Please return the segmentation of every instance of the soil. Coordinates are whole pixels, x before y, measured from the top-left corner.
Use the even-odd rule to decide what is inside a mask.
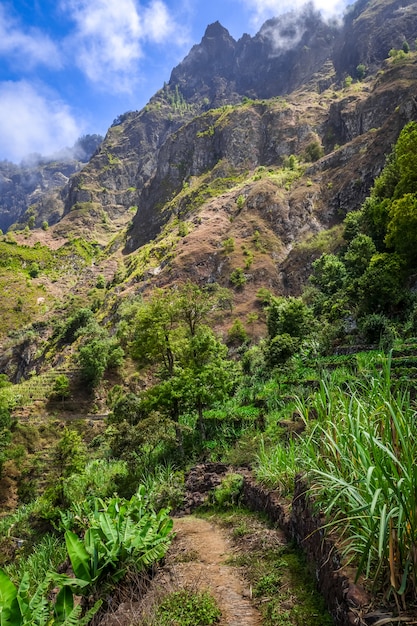
[[[236,568],[224,563],[233,551],[232,545],[224,530],[215,524],[205,520],[190,516],[174,520],[174,528],[177,533],[177,547],[182,546],[183,551],[190,551],[196,555],[196,561],[175,564],[176,575],[180,581],[182,586],[196,586],[208,589],[217,601],[222,613],[222,617],[219,623],[222,626],[257,626],[261,624],[261,618],[259,612],[252,606],[250,601],[251,591],[248,585],[240,576]]]
[[[234,555],[235,550],[226,530],[213,522],[191,516],[174,519],[174,529],[176,537],[167,556],[165,565],[151,582],[149,590],[141,602],[123,602],[113,615],[108,615],[100,621],[100,626],[139,626],[148,623],[147,619],[152,613],[152,609],[168,592],[186,588],[191,591],[206,590],[216,599],[222,614],[217,626],[259,626],[263,623],[260,614],[251,602],[251,589],[241,576],[238,569],[226,563],[227,559]]]

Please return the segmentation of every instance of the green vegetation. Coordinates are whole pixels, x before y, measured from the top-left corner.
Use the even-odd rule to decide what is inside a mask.
[[[243,267],[230,268],[231,292],[213,283],[203,287],[190,282],[148,292],[144,280],[138,289],[135,281],[157,273],[188,231],[187,213],[212,197],[233,189],[227,204],[234,217],[244,206],[243,175],[220,161],[214,170],[184,184],[165,210],[176,207],[175,227],[119,264],[118,276],[106,283],[107,267],[91,271],[84,284],[77,283],[83,269],[99,262],[105,253],[97,245],[75,238],[55,252],[37,244],[32,249],[7,236],[0,244],[0,284],[8,304],[3,304],[0,329],[7,359],[20,365],[10,372],[19,385],[0,379],[0,473],[15,483],[20,507],[0,519],[0,607],[10,624],[87,623],[109,591],[131,572],[140,573],[164,556],[172,528],[165,507],[181,507],[185,472],[191,463],[204,460],[251,465],[259,482],[278,492],[286,504],[293,495],[295,478],[301,472],[307,491],[325,520],[323,531],[336,533],[343,558],[371,589],[403,609],[415,602],[417,573],[417,488],[416,455],[417,305],[415,283],[417,253],[417,123],[406,124],[393,151],[360,210],[348,213],[342,225],[313,237],[297,248],[312,261],[310,280],[300,297],[278,297],[265,287],[258,290],[257,310],[248,314],[246,327],[240,317],[250,269],[268,247],[259,221],[249,227],[245,246],[225,234],[219,257],[225,264],[239,256]],[[297,567],[294,552],[279,547],[265,564],[244,562],[257,598],[271,597],[264,609],[265,624],[304,624],[307,619],[301,608],[285,612],[285,584]],[[184,623],[210,623],[219,615],[209,597],[172,595],[158,608],[160,620],[177,619]],[[260,167],[250,176],[283,197],[304,169],[292,154],[279,167]],[[242,477],[233,472],[212,493],[211,505],[233,513],[241,495]],[[235,108],[207,112],[207,129],[199,137],[213,134]],[[73,297],[46,300],[49,286],[56,282],[79,289]],[[324,154],[320,141],[313,140],[305,147],[304,161],[315,161]],[[171,93],[170,107],[186,111],[181,92]],[[250,333],[265,319],[265,335],[255,343]],[[68,557],[75,577],[56,572]],[[222,325],[223,336],[213,330],[226,309],[232,313]],[[87,202],[73,209],[83,216],[94,207]],[[101,420],[97,427],[81,418],[94,413]],[[317,613],[324,624],[320,610],[310,607],[310,624]],[[364,79],[366,67],[357,66],[357,78]],[[44,421],[46,401],[53,417]],[[235,535],[247,532],[242,522]],[[174,618],[179,609],[189,611]],[[109,152],[109,163],[118,164]]]
[[[216,623],[221,615],[221,613],[214,598],[206,591],[195,591],[184,589],[183,590],[175,591],[166,596],[157,608],[155,614],[156,620],[159,626],[170,626],[174,623],[182,624],[180,626],[209,626]]]
[[[128,502],[118,498],[92,503],[84,502],[82,506],[61,514],[60,530],[64,533],[66,550],[75,577],[53,571],[45,571],[43,579],[36,580],[37,590],[30,593],[29,571],[33,573],[33,564],[22,572],[20,582],[16,585],[4,571],[0,570],[1,593],[0,598],[0,613],[5,624],[19,625],[36,623],[45,626],[54,619],[53,623],[88,624],[102,604],[102,599],[96,599],[124,576],[129,568],[139,572],[163,557],[169,544],[172,523],[164,510],[157,514],[147,508],[144,499],[144,490],[140,489]],[[50,591],[55,585],[60,589],[54,600],[50,601]],[[85,603],[75,605],[75,595],[90,599]],[[74,523],[82,533],[82,539],[73,531]],[[44,552],[45,539],[39,553]],[[82,518],[76,515],[82,511]]]
[[[235,268],[232,272],[230,276],[230,281],[235,288],[240,289],[245,285],[247,279],[242,268]]]
[[[296,546],[282,542],[282,537],[275,531],[271,531],[271,527],[263,517],[238,508],[226,509],[208,513],[209,519],[216,521],[230,529],[234,539],[234,555],[228,559],[228,564],[236,566],[243,572],[253,591],[253,601],[261,613],[263,619],[262,623],[268,626],[303,626],[307,624],[314,626],[331,626],[333,621],[325,608],[323,598],[316,592],[314,579],[304,557]]]

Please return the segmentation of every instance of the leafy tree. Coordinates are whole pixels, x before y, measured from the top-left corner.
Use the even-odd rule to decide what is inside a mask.
[[[376,252],[376,248],[374,242],[368,235],[362,234],[358,234],[350,243],[346,252],[344,255],[343,259],[348,275],[352,278],[358,278],[364,273],[368,266],[372,257]]]
[[[63,435],[53,450],[51,459],[52,471],[52,477],[47,496],[53,505],[65,505],[64,484],[66,479],[73,474],[79,473],[84,469],[86,461],[86,448],[81,436],[76,431],[65,428]]]
[[[228,332],[228,341],[233,344],[241,344],[248,339],[248,334],[241,320],[236,318],[233,322]]]
[[[373,256],[366,270],[359,281],[359,296],[361,309],[366,312],[380,312],[391,313],[395,312],[405,296],[403,284],[405,275],[404,270],[404,262],[397,254],[379,253]]]
[[[310,278],[312,284],[318,287],[322,293],[328,296],[334,295],[338,291],[345,287],[347,272],[344,263],[336,256],[332,254],[324,254],[313,262],[313,273]]]
[[[214,387],[216,383],[208,384],[209,371],[218,373],[219,385],[223,375],[219,372],[218,358],[227,371],[223,355],[225,350],[210,332],[205,323],[210,313],[221,304],[224,298],[224,290],[210,292],[191,283],[187,283],[180,288],[168,290],[155,290],[152,299],[140,305],[133,322],[133,335],[131,345],[132,356],[143,365],[152,364],[158,366],[157,375],[158,381],[146,394],[149,410],[161,411],[175,424],[178,444],[182,447],[182,435],[178,420],[184,408],[193,405],[197,398],[196,388],[200,389],[202,405],[206,405],[208,401],[203,393],[201,380],[205,380],[209,392],[215,397]]]
[[[274,337],[268,342],[266,350],[266,361],[271,368],[284,363],[292,356],[296,353],[300,346],[300,339],[297,337],[293,337],[287,333],[279,334]]]
[[[358,80],[362,81],[366,74],[366,67],[365,65],[361,63],[356,67],[356,72]]]
[[[188,333],[192,338],[196,333],[198,327],[206,321],[210,312],[221,307],[224,299],[230,298],[230,293],[227,289],[218,288],[210,292],[206,289],[202,289],[197,285],[191,282],[187,282],[181,288],[178,293],[178,311],[179,317],[186,325]]]
[[[62,342],[69,344],[74,342],[77,336],[78,331],[82,328],[86,327],[93,318],[93,312],[88,308],[80,308],[74,315],[70,316],[66,324],[62,333]]]
[[[414,265],[417,260],[417,194],[407,193],[399,199],[394,201],[391,205],[389,214],[390,218],[385,239],[386,244],[405,259],[410,266]]]
[[[59,374],[55,379],[52,391],[52,396],[64,400],[70,396],[70,383],[68,377],[64,374]]]
[[[203,326],[191,337],[181,358],[182,368],[180,375],[180,387],[186,398],[186,404],[197,411],[198,421],[201,437],[205,438],[203,415],[203,410],[217,402],[224,401],[235,382],[237,371],[235,363],[227,359],[227,347],[217,339],[209,328]]]
[[[348,242],[352,241],[359,233],[363,231],[363,213],[362,209],[357,211],[352,211],[347,214],[343,222],[344,226],[343,238]]]
[[[105,336],[97,336],[86,342],[80,347],[78,354],[78,360],[80,365],[82,378],[92,388],[96,387],[100,382],[107,368],[115,368],[121,365],[124,355],[123,349],[118,345],[117,341]]]
[[[277,335],[287,334],[293,337],[303,338],[310,333],[313,321],[312,313],[308,306],[299,298],[292,297],[286,298],[279,298],[273,297],[267,311],[268,314],[267,319],[268,335],[273,338]]]
[[[352,85],[353,79],[350,75],[347,75],[344,80],[344,86],[345,88],[349,88]]]
[[[394,151],[394,166],[397,170],[397,182],[395,189],[391,195],[394,200],[399,198],[406,193],[417,193],[417,122],[410,122],[402,130],[397,141]]]

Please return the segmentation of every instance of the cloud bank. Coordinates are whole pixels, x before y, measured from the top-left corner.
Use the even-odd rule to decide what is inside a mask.
[[[306,4],[306,0],[243,0],[244,4],[252,13],[252,21],[255,26],[259,27],[267,19],[281,15],[286,12],[295,11],[301,8]],[[322,15],[326,18],[342,15],[346,4],[346,0],[313,0],[314,8],[321,11]]]
[[[45,155],[51,154],[66,145],[72,145],[82,132],[82,128],[78,125],[71,113],[69,107],[51,94],[36,88],[26,80],[18,82],[4,82],[0,84],[0,134],[3,153],[8,155],[8,159],[17,162],[33,152]]]
[[[92,3],[88,0],[62,0],[62,6],[75,24],[75,31],[68,37],[67,44],[73,49],[78,66],[90,80],[105,89],[111,88],[112,91],[127,92],[131,91],[138,78],[139,72],[138,62],[144,57],[143,46],[148,43],[161,44],[168,40],[171,46],[181,42],[181,29],[175,22],[163,0],[153,0],[146,6],[142,6],[134,0],[96,0]]]
[[[29,69],[39,64],[42,64],[53,68],[57,68],[61,66],[61,55],[59,50],[55,43],[46,35],[37,29],[26,27],[25,32],[22,28],[10,15],[7,15],[5,7],[0,5],[0,57],[12,59],[14,63]]]

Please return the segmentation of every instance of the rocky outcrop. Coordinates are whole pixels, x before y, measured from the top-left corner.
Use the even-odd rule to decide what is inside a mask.
[[[285,292],[298,293],[312,260],[296,249],[305,238],[340,221],[348,211],[360,208],[404,124],[417,118],[414,55],[400,63],[386,62],[389,49],[417,37],[417,15],[414,2],[394,0],[360,0],[349,10],[343,25],[327,22],[309,5],[301,11],[267,21],[253,38],[245,34],[237,42],[219,22],[209,25],[201,41],[171,73],[171,79],[142,110],[121,115],[109,130],[103,143],[85,167],[71,176],[65,190],[49,193],[37,202],[36,225],[41,218],[56,224],[58,235],[82,236],[105,244],[117,233],[126,233],[126,254],[154,240],[168,222],[188,219],[198,226],[200,207],[218,196],[218,211],[224,209],[232,221],[236,216],[230,207],[241,193],[245,200],[245,218],[252,224],[261,219],[266,238],[274,242],[269,249]],[[310,145],[319,149],[302,178],[281,186],[258,180],[257,168],[279,168],[292,153],[305,163]],[[343,89],[343,78],[349,73],[354,76],[359,62],[366,66],[365,80],[350,89]],[[210,281],[220,266],[215,251],[210,250]],[[221,192],[228,191],[244,181],[244,188],[221,199]],[[7,190],[7,176],[2,185]]]
[[[214,108],[223,104],[240,102],[243,96],[260,99],[269,98],[289,93],[310,80],[315,73],[321,70],[324,62],[331,57],[334,43],[338,30],[335,24],[326,23],[310,3],[300,11],[267,21],[255,37],[244,35],[239,41],[235,41],[224,27],[218,22],[209,26],[200,44],[193,47],[189,54],[171,73],[170,86],[179,88],[187,100],[193,101],[206,97]]]
[[[416,36],[417,4],[412,0],[360,0],[348,9],[343,28],[334,53],[334,62],[336,69],[341,76],[346,75],[357,76],[357,66],[362,63],[369,74],[377,70],[388,56],[391,49],[401,49],[405,41],[412,46]]]
[[[17,223],[21,226],[25,226],[31,218],[30,226],[40,227],[43,221],[47,221],[49,225],[55,224],[63,215],[64,207],[61,197],[61,192],[67,185],[71,176],[82,169],[100,144],[102,137],[98,135],[87,135],[80,138],[71,149],[64,149],[61,153],[48,157],[33,155],[25,160],[19,165],[6,161],[0,162],[0,227],[4,232],[13,224]]]

